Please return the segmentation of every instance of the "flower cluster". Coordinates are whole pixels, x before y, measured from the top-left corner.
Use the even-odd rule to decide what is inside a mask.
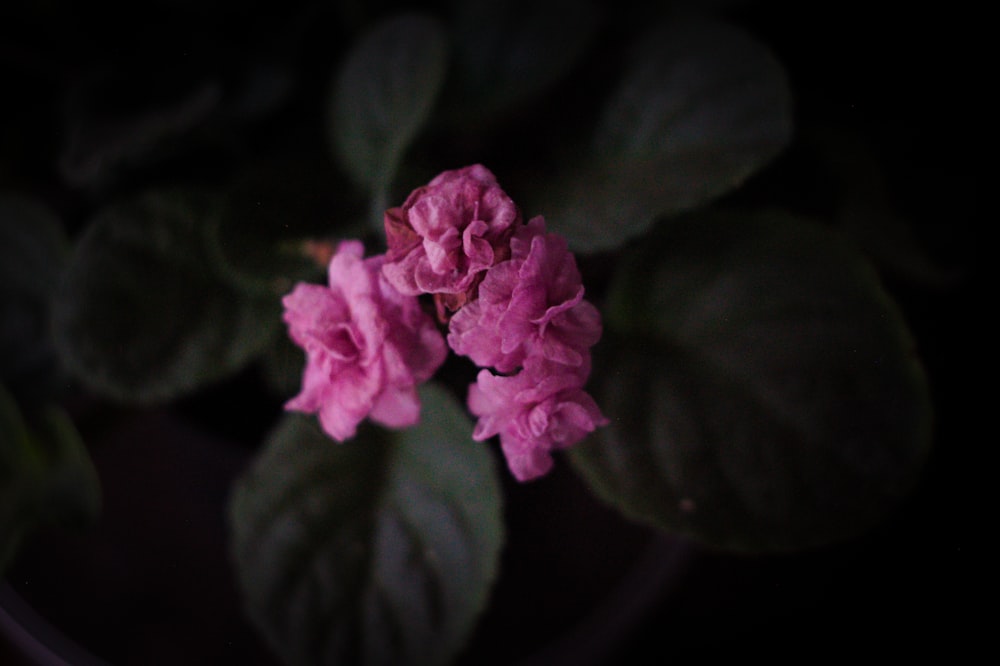
[[[452,350],[473,360],[478,366],[483,367],[469,393],[469,408],[479,419],[473,437],[479,441],[498,434],[511,472],[521,481],[544,475],[552,466],[550,451],[572,445],[605,421],[595,403],[582,389],[590,372],[590,348],[601,337],[601,316],[592,304],[583,299],[584,290],[574,258],[562,237],[546,232],[543,219],[538,216],[516,231],[510,242],[510,258],[490,268],[481,282],[478,299],[462,307],[449,322],[448,343]]]
[[[497,434],[512,474],[523,482],[546,474],[552,466],[551,452],[574,444],[607,421],[584,387],[590,372],[590,349],[602,335],[599,311],[585,299],[581,275],[564,238],[546,231],[542,216],[524,223],[519,209],[499,186],[493,174],[480,164],[443,173],[410,194],[402,206],[387,210],[384,219],[388,251],[365,260],[359,241],[342,242],[330,262],[328,287],[301,283],[283,300],[290,337],[307,352],[302,391],[285,408],[317,414],[325,431],[340,442],[354,435],[358,423],[367,416],[389,427],[406,427],[420,420],[416,386],[430,378],[446,357],[445,337],[417,300],[422,294],[433,296],[438,323],[447,327],[447,346],[482,368],[468,394],[468,408],[479,419],[472,436],[480,442]]]

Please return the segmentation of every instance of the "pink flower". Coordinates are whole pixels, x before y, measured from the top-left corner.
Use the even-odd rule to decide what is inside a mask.
[[[472,437],[479,442],[497,435],[511,472],[521,482],[544,476],[553,466],[552,452],[575,444],[608,421],[584,388],[591,369],[591,348],[602,336],[600,311],[585,299],[581,275],[564,238],[546,231],[544,219],[539,216],[522,225],[521,213],[488,169],[478,164],[443,173],[411,193],[402,206],[387,210],[384,219],[388,250],[385,255],[365,259],[360,241],[341,242],[329,262],[329,285],[299,284],[283,301],[290,337],[307,352],[301,392],[286,403],[286,409],[318,414],[323,429],[337,441],[349,439],[366,416],[391,428],[417,424],[420,410],[416,387],[431,377],[444,361],[448,346],[483,367],[468,394],[468,408],[478,419]],[[418,296],[432,294],[440,323],[449,323],[447,345],[432,317],[421,308]],[[309,246],[316,256],[334,248]]]
[[[469,357],[480,366],[491,366],[502,372],[511,372],[532,355],[570,366],[580,366],[589,355],[589,348],[599,340],[602,332],[601,318],[598,309],[583,298],[584,292],[580,273],[565,240],[556,234],[546,233],[543,218],[538,216],[517,231],[511,241],[511,258],[491,268],[480,285],[477,300],[464,306],[449,321],[448,344],[455,352]]]
[[[388,250],[383,272],[391,284],[404,295],[434,293],[442,317],[444,308],[454,311],[473,298],[482,272],[505,258],[510,236],[521,219],[520,210],[499,186],[492,172],[478,164],[456,170],[443,172],[424,186],[413,191],[402,206],[389,209],[384,216]]]
[[[469,387],[468,407],[479,419],[472,435],[477,442],[498,434],[510,471],[520,482],[528,481],[546,474],[553,465],[551,451],[572,446],[598,427],[608,423],[591,396],[583,390],[583,383],[589,371],[589,363],[575,368],[532,358],[518,374],[511,376],[498,376],[485,369],[479,372],[476,383]]]
[[[446,357],[447,347],[432,318],[422,310],[416,298],[400,294],[382,276],[383,256],[363,259],[363,245],[357,241],[345,241],[339,245],[329,264],[329,286],[301,283],[283,298],[284,316],[292,340],[305,350],[307,359],[301,392],[285,404],[285,409],[318,414],[323,429],[336,440],[343,441],[355,435],[357,424],[368,416],[388,427],[404,427],[418,423],[420,406],[415,387],[430,378]]]

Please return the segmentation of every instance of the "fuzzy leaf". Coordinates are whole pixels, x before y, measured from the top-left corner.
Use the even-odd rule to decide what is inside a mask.
[[[40,399],[49,398],[63,377],[49,332],[50,304],[69,255],[69,241],[57,215],[42,202],[15,193],[0,193],[0,379],[17,395]]]
[[[139,71],[130,71],[135,64],[126,60],[117,72],[92,72],[79,80],[68,103],[67,124],[64,133],[66,140],[58,165],[62,175],[70,185],[77,187],[100,188],[110,184],[129,170],[155,163],[178,152],[194,137],[196,129],[205,124],[218,112],[223,99],[223,88],[219,82],[208,78],[196,82],[160,71],[152,72],[140,66]]]
[[[426,122],[443,84],[447,68],[447,43],[445,31],[437,19],[419,14],[406,13],[393,16],[380,22],[363,35],[347,56],[334,81],[329,114],[329,130],[335,157],[352,178],[365,187],[378,199],[384,198],[405,150]]]
[[[261,353],[280,326],[280,299],[242,292],[220,275],[216,261],[208,249],[208,234],[217,220],[215,202],[209,197],[181,191],[154,191],[100,210],[80,239],[56,297],[53,316],[56,346],[67,365],[92,390],[121,401],[149,402],[169,399],[230,375]]]
[[[101,501],[99,481],[84,445],[67,415],[60,408],[48,407],[40,411],[28,424],[13,397],[0,384],[0,575],[15,553],[23,536],[38,524],[87,524],[95,520],[99,512]]]
[[[496,572],[502,536],[500,487],[490,450],[470,440],[472,424],[452,398],[440,389],[429,385],[422,392],[422,424],[397,433],[366,425],[355,439],[341,445],[325,436],[312,418],[289,414],[268,438],[266,448],[233,489],[229,513],[232,546],[239,581],[249,615],[286,664],[433,664],[446,662],[462,646],[485,603]]]
[[[823,544],[859,535],[895,509],[917,479],[929,447],[931,411],[927,381],[903,317],[860,252],[824,227],[776,213],[752,217],[729,215],[683,219],[662,229],[648,243],[624,257],[612,288],[606,321],[609,332],[594,369],[594,394],[611,423],[572,453],[573,460],[599,494],[631,516],[718,547],[752,551],[787,550]]]
[[[538,94],[568,72],[589,46],[600,24],[600,11],[595,2],[575,0],[489,0],[458,3],[455,36],[456,66],[458,83],[452,103],[453,122],[468,126],[491,119]]]
[[[791,92],[783,67],[766,46],[738,27],[716,22],[690,19],[657,25],[643,34],[633,48],[624,75],[604,109],[588,155],[562,171],[540,207],[553,230],[567,236],[574,250],[585,252],[613,249],[648,230],[657,218],[693,209],[737,188],[749,176],[770,162],[790,141],[792,130]]]

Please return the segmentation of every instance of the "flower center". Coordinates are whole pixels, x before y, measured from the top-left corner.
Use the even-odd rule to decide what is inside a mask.
[[[359,356],[360,346],[353,328],[347,323],[340,323],[330,328],[323,337],[323,344],[329,354],[338,360],[345,362],[352,362]]]

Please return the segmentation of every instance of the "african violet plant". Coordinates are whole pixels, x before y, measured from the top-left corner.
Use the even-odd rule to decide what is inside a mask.
[[[929,449],[929,391],[906,324],[874,266],[885,259],[834,226],[781,207],[722,205],[794,140],[792,91],[781,63],[752,33],[722,20],[666,15],[631,32],[626,45],[606,38],[597,4],[551,0],[509,11],[508,3],[460,3],[449,13],[385,13],[358,24],[338,56],[322,114],[327,133],[308,136],[311,146],[329,142],[332,169],[308,159],[221,160],[225,178],[205,182],[138,169],[185,145],[203,148],[206,127],[248,130],[279,108],[290,81],[268,69],[272,87],[224,93],[210,85],[188,93],[169,113],[136,111],[87,152],[101,122],[82,112],[60,166],[68,186],[90,191],[99,205],[72,236],[44,199],[9,189],[0,199],[3,313],[0,407],[0,565],[38,524],[99,514],[100,482],[66,406],[67,391],[122,405],[170,403],[254,366],[284,412],[261,438],[253,461],[233,486],[227,516],[234,572],[250,618],[287,664],[358,662],[445,663],[460,651],[489,599],[504,541],[500,473],[538,484],[554,464],[572,466],[592,491],[628,518],[715,548],[760,552],[802,549],[855,537],[885,518],[909,492]],[[523,119],[521,110],[566,95],[554,118]],[[586,69],[598,46],[613,67]]]
[[[569,447],[607,421],[584,389],[590,370],[590,349],[601,336],[600,313],[583,297],[584,289],[574,259],[562,238],[545,232],[544,219],[537,216],[524,225],[520,211],[484,166],[444,172],[411,194],[404,205],[385,212],[388,253],[366,259],[360,241],[342,241],[329,263],[329,287],[302,282],[283,300],[291,337],[307,352],[302,391],[286,405],[290,409],[317,414],[324,431],[338,442],[355,436],[357,424],[368,416],[385,426],[398,428],[418,424],[420,407],[416,388],[431,377],[445,360],[447,347],[431,316],[423,311],[417,296],[433,295],[439,321],[448,325],[448,347],[484,368],[469,391],[468,406],[479,419],[473,438],[479,441],[498,435],[511,472],[522,482],[545,474],[552,467],[551,450]]]

